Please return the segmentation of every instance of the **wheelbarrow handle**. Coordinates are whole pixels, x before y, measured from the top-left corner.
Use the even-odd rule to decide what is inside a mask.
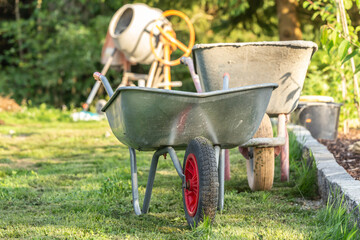
[[[105,88],[105,89],[109,96],[110,98],[113,94],[113,90],[109,83],[108,79],[105,76],[98,72],[95,72],[93,75],[94,79],[97,81],[101,81]]]

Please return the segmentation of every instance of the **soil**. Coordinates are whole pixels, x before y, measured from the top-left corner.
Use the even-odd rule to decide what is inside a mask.
[[[22,108],[14,101],[14,100],[9,97],[4,97],[0,96],[0,112],[5,111],[13,112],[18,111]],[[0,119],[0,125],[5,125],[5,123],[4,121]]]
[[[9,97],[4,97],[0,96],[0,112],[3,111],[8,111],[12,112],[15,111],[19,111],[21,108],[14,100]]]
[[[356,142],[360,141],[360,129],[350,129],[349,134],[338,133],[338,137],[335,141],[327,140],[317,140],[321,143],[327,146],[328,150],[333,154],[337,162],[356,180],[360,180],[360,153],[355,153],[357,152],[352,151],[350,146]]]

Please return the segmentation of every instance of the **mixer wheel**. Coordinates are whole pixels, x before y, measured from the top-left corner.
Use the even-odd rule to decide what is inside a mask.
[[[249,160],[247,160],[247,175],[249,186],[253,191],[258,191],[269,190],[272,188],[274,176],[274,165],[275,161],[274,152],[274,148],[259,148],[255,147],[249,149]],[[259,127],[253,138],[273,138],[273,133],[271,124],[270,119],[266,113]]]
[[[218,172],[215,153],[213,146],[206,138],[198,137],[192,140],[191,140],[186,150],[183,166],[183,169],[185,177],[185,182],[183,186],[183,199],[185,214],[188,224],[192,227],[196,227],[198,223],[203,221],[205,216],[209,217],[212,223],[215,217],[218,203],[218,190],[219,186],[218,177]]]

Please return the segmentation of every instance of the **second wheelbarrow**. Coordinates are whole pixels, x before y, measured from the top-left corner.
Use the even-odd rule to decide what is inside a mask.
[[[198,44],[193,47],[193,52],[196,72],[199,76],[197,77],[191,68],[189,68],[198,91],[200,90],[206,92],[218,90],[222,88],[222,78],[224,73],[228,73],[231,78],[229,85],[230,88],[245,86],[250,84],[275,83],[280,86],[273,93],[269,104],[267,108],[266,113],[271,116],[278,116],[278,136],[274,139],[270,119],[266,114],[261,125],[255,136],[246,143],[241,144],[239,151],[248,159],[247,164],[248,179],[249,185],[252,190],[267,190],[271,188],[273,184],[274,172],[274,149],[281,152],[281,180],[288,180],[289,176],[288,137],[286,127],[286,115],[294,111],[297,106],[300,95],[304,82],[308,66],[312,56],[317,49],[317,44],[307,41],[282,41],[280,42],[264,42],[232,43]],[[239,103],[235,106],[241,109],[246,106]]]

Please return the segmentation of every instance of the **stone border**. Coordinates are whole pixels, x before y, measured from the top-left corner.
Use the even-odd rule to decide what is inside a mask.
[[[360,203],[360,181],[354,179],[348,174],[344,168],[337,163],[332,153],[329,152],[326,147],[313,138],[308,130],[302,126],[289,124],[288,129],[292,131],[296,136],[298,142],[311,151],[316,163],[318,174],[317,173],[319,190],[322,199],[326,202],[329,196],[332,197],[331,193],[338,193],[338,196],[344,196],[347,203],[348,211],[354,211],[359,223],[360,215],[358,210],[353,210],[358,207]]]

